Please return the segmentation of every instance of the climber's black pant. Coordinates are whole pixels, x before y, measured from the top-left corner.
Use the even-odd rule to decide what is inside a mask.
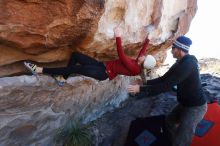
[[[74,74],[74,73],[94,78],[98,80],[104,80],[108,78],[108,76],[105,71],[106,69],[104,63],[96,60],[95,59],[83,54],[79,53],[72,53],[72,55],[68,63],[67,67],[51,68],[43,68],[43,72],[44,74],[57,75],[63,75],[65,79],[67,79],[69,75]]]

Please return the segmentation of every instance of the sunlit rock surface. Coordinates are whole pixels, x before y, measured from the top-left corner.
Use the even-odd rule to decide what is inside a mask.
[[[110,82],[109,80],[99,82],[91,78],[86,78],[82,76],[69,78],[64,87],[59,87],[51,77],[45,76],[34,77],[26,76],[20,76],[18,77],[10,77],[0,78],[0,136],[0,146],[7,146],[16,145],[29,146],[37,144],[44,146],[52,146],[54,142],[53,140],[57,133],[58,129],[66,124],[70,119],[79,118],[83,118],[85,122],[91,121],[101,116],[102,114],[119,106],[120,102],[125,100],[128,97],[125,88],[128,83],[127,77],[119,77],[115,80]]]
[[[153,23],[157,28],[149,34],[150,46],[147,53],[154,55],[157,59],[158,67],[166,59],[166,51],[176,37],[186,33],[195,14],[197,7],[196,1],[184,0],[179,1],[171,0],[168,1],[160,0],[122,0],[0,0],[0,96],[0,145],[7,146],[34,146],[38,145],[43,146],[50,146],[54,144],[53,136],[56,135],[56,130],[61,127],[72,117],[83,116],[85,121],[90,121],[95,119],[104,113],[118,106],[121,102],[127,98],[126,87],[129,78],[121,76],[112,81],[107,80],[102,82],[98,82],[90,78],[78,77],[73,77],[68,79],[68,83],[63,87],[58,87],[52,78],[48,76],[41,76],[37,77],[24,75],[28,73],[23,64],[23,60],[29,60],[46,67],[65,66],[70,56],[71,52],[77,51],[91,56],[101,61],[110,60],[118,58],[113,31],[114,27],[119,26],[122,35],[122,39],[126,54],[132,57],[136,56],[141,47],[146,34],[143,30],[143,27]]]
[[[101,60],[109,60],[117,58],[113,29],[115,26],[119,26],[122,34],[123,44],[127,47],[126,52],[131,56],[135,56],[140,47],[142,42],[146,35],[143,30],[143,27],[153,23],[156,27],[156,30],[150,33],[151,49],[147,52],[155,55],[159,52],[163,52],[157,57],[158,62],[162,62],[166,56],[165,50],[169,47],[174,38],[178,37],[179,35],[184,34],[188,31],[190,23],[196,11],[197,6],[195,1],[186,0],[178,1],[172,0],[168,1],[158,0],[142,0],[138,1],[132,0],[61,0],[57,1],[45,0],[1,0],[0,3],[0,61],[0,76],[4,76],[16,74],[21,74],[25,72],[22,62],[24,60],[31,60],[45,65],[60,66],[60,64],[56,65],[59,62],[64,65],[68,59],[71,51],[78,51],[92,56]]]

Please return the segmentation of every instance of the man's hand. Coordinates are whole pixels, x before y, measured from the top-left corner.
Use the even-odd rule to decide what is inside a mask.
[[[121,35],[120,34],[119,27],[118,26],[114,28],[114,33],[115,37],[120,37]]]
[[[135,94],[140,92],[140,85],[129,85],[128,88],[127,88],[129,93],[135,93]]]

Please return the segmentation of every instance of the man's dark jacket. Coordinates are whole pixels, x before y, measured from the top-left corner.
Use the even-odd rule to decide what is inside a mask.
[[[146,84],[140,87],[140,91],[142,92],[146,92],[147,95],[154,95],[158,94],[162,92],[170,91],[171,90],[173,86],[177,85],[177,98],[178,102],[182,104],[184,106],[198,106],[202,105],[206,103],[206,100],[204,96],[201,83],[198,66],[198,62],[195,56],[187,54],[183,58],[179,60],[161,77],[152,80],[148,80]]]

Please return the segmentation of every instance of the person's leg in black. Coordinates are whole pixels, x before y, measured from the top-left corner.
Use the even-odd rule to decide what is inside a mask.
[[[73,73],[73,68],[71,67],[60,67],[56,68],[43,68],[42,73],[44,74],[53,75],[51,76],[56,75],[63,75],[63,76]]]
[[[99,65],[100,63],[100,62],[93,58],[89,56],[76,52],[72,53],[72,54],[67,66],[73,66],[77,64],[77,63],[81,65]]]
[[[25,61],[25,66],[30,69],[34,70],[34,72],[39,73],[48,74],[53,76],[56,75],[61,75],[65,77],[66,80],[68,76],[73,73],[79,74],[94,78],[100,80],[104,80],[108,78],[108,77],[105,71],[105,66],[103,62],[100,62],[88,56],[78,53],[73,53],[73,54],[69,62],[67,67],[51,68],[46,68],[38,67],[35,65],[34,65],[36,69],[34,69],[32,64],[30,63],[26,63]]]
[[[65,67],[57,68],[43,68],[43,73],[45,74],[56,75],[60,75],[67,76],[73,73],[74,73],[94,78],[98,80],[104,80],[108,78],[108,76],[105,71],[106,69],[103,63],[98,64],[100,65],[77,65]]]
[[[72,67],[78,64],[81,65],[93,65],[98,66],[103,64],[104,63],[100,62],[93,58],[89,56],[85,55],[81,53],[75,52],[73,52],[69,61],[67,67],[68,68]],[[70,74],[66,74],[62,76],[65,78],[66,80]]]
[[[104,65],[104,64],[102,65],[97,66],[99,65],[94,66],[96,65],[77,65],[73,67],[74,74],[75,73],[79,74],[89,77],[91,77],[98,80],[103,81],[101,80],[105,80],[109,77],[108,76],[106,72],[106,69]]]

